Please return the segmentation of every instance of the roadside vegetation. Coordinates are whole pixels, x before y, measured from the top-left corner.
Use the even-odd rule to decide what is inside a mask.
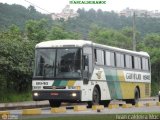
[[[122,48],[128,49],[132,49],[132,18],[120,17],[115,13],[113,12],[104,12],[100,10],[96,11],[92,9],[88,11],[81,9],[78,10],[79,16],[75,19],[70,19],[67,21],[62,20],[64,19],[52,21],[49,15],[45,15],[37,12],[33,6],[26,8],[22,6],[18,5],[9,5],[0,3],[0,87],[0,102],[4,102],[32,100],[31,95],[31,82],[33,74],[34,52],[34,48],[36,44],[42,41],[61,39],[84,39],[91,40],[95,42]],[[160,26],[158,18],[136,18],[137,28],[136,34],[137,46],[137,51],[145,51],[149,53],[151,57],[152,77],[152,95],[155,96],[160,88],[160,48],[159,50],[160,42]]]

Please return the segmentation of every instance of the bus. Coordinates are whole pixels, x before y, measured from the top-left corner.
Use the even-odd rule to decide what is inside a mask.
[[[151,84],[151,76],[150,57],[148,53],[140,51],[140,52],[133,51],[110,46],[95,43],[90,41],[82,40],[52,40],[39,43],[35,47],[35,68],[32,83],[32,90],[33,100],[37,101],[44,100],[48,100],[51,107],[59,107],[62,102],[87,102],[89,106],[96,104],[102,104],[107,106],[111,100],[123,100],[129,103],[136,104],[141,98],[145,98],[150,96]]]

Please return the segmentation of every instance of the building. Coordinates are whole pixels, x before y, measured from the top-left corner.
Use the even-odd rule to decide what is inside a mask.
[[[62,11],[61,13],[52,13],[51,16],[53,20],[62,19],[64,19],[66,21],[70,18],[74,18],[80,15],[76,12],[75,13],[73,9],[72,8],[71,10],[69,5],[66,5],[66,6]]]
[[[128,17],[132,17],[134,12],[135,12],[136,16],[139,17],[149,17],[156,18],[160,18],[160,12],[158,10],[152,11],[143,10],[133,9],[127,8],[125,9],[121,11],[120,11],[119,15],[122,16]]]

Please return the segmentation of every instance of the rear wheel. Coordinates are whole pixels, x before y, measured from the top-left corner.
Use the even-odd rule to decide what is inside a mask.
[[[61,101],[59,101],[49,100],[50,106],[53,107],[60,107],[61,103]]]
[[[92,107],[92,105],[95,105],[100,103],[100,94],[98,89],[96,88],[98,87],[95,87],[92,94],[92,101],[88,102],[88,107]]]
[[[140,96],[140,94],[138,88],[135,88],[134,99],[132,99],[126,100],[126,103],[132,103],[130,104],[134,105],[139,102]]]

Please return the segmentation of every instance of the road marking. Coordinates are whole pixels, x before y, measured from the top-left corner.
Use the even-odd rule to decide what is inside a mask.
[[[122,108],[131,108],[132,106],[132,104],[124,104],[123,103]]]
[[[54,113],[62,113],[66,112],[66,107],[59,107],[57,108],[51,108],[51,112]]]
[[[93,105],[92,108],[92,110],[103,110],[104,108],[104,106],[102,105]]]
[[[41,114],[42,110],[41,112],[41,109],[22,109],[22,115],[37,115]]]
[[[146,104],[147,107],[153,106],[153,103],[151,102],[147,103]]]
[[[160,106],[160,102],[157,102],[156,105],[159,106]]]
[[[119,108],[119,104],[109,104],[108,109]]]
[[[75,106],[74,107],[74,111],[86,111],[87,109],[87,107],[83,105],[77,105]]]
[[[141,103],[137,103],[136,102],[135,107],[143,107],[143,104]]]

